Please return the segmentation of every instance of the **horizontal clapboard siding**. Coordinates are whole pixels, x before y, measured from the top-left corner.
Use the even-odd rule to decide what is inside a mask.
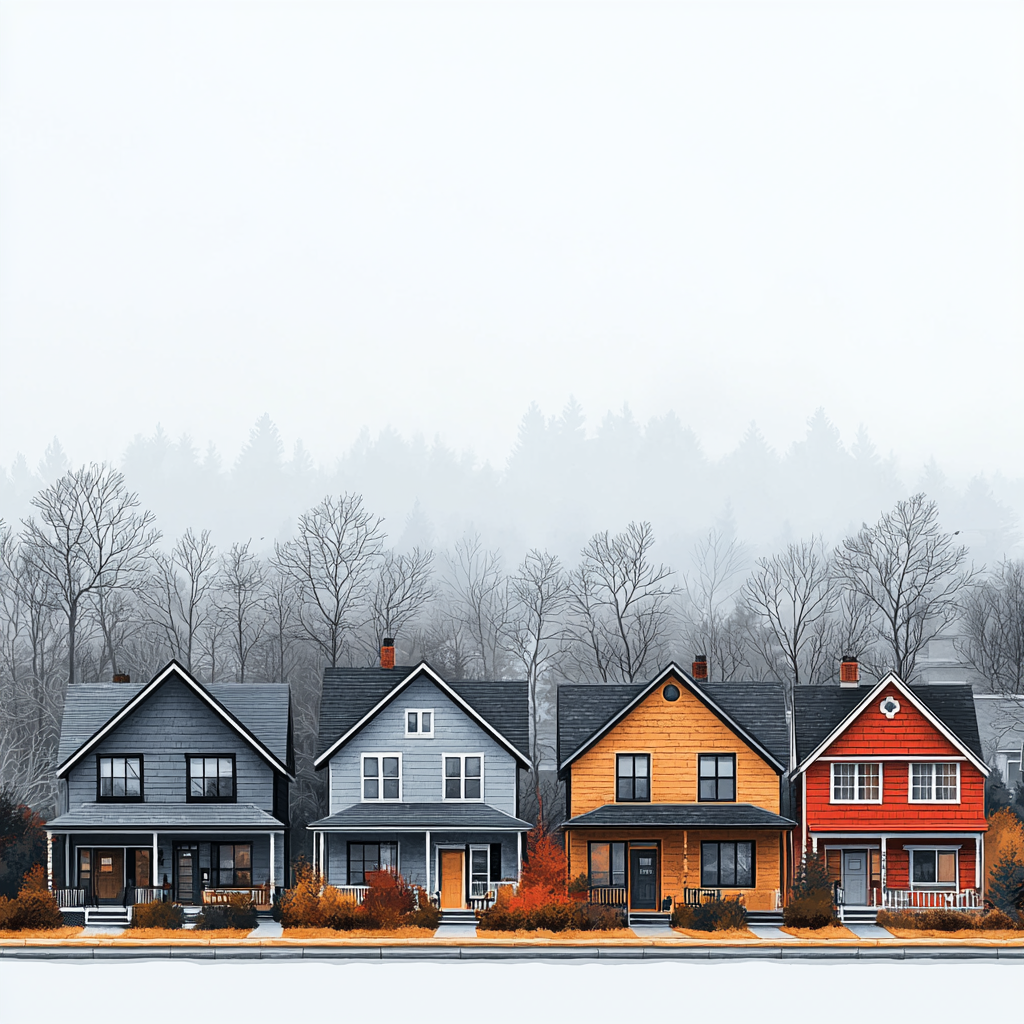
[[[402,754],[403,798],[404,802],[442,802],[443,753],[484,754],[484,802],[511,815],[516,813],[516,763],[514,758],[429,679],[421,678],[412,684],[394,702],[358,733],[330,760],[331,788],[330,810],[332,814],[361,800],[361,754],[375,752],[398,752]],[[434,739],[416,739],[405,736],[405,710],[434,709]]]
[[[243,739],[181,682],[173,677],[157,690],[93,749],[69,773],[69,807],[97,800],[96,758],[102,756],[142,753],[144,760],[144,793],[146,802],[180,802],[186,798],[186,753],[235,754],[236,764],[237,802],[254,804],[272,813],[273,807],[273,771]]]

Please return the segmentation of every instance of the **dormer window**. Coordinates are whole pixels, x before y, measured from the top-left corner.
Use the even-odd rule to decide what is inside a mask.
[[[140,755],[101,756],[97,758],[97,801],[107,801],[137,802],[143,800],[143,759]]]
[[[415,738],[433,738],[434,732],[434,709],[407,709],[405,713],[405,736]]]

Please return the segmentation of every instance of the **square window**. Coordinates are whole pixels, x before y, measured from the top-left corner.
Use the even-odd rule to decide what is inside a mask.
[[[698,801],[734,801],[736,797],[736,771],[734,754],[700,754],[698,760]]]
[[[881,802],[881,766],[877,763],[832,763],[832,802]]]
[[[186,755],[187,778],[186,799],[191,802],[233,802],[236,796],[235,773],[235,763],[233,755]]]
[[[398,842],[358,843],[348,843],[348,885],[367,885],[366,873],[383,870],[398,873]]]
[[[362,800],[367,801],[401,801],[401,754],[371,754],[362,756]]]
[[[626,842],[592,842],[588,844],[589,854],[589,885],[595,888],[626,885],[625,859]]]
[[[117,756],[102,756],[97,758],[97,799],[101,801],[116,801],[129,802],[143,800],[142,779],[142,755],[119,755]]]
[[[649,754],[617,754],[616,759],[616,800],[625,802],[650,801],[650,779],[651,759]]]
[[[954,803],[959,801],[959,769],[957,763],[913,763],[910,767],[910,802],[945,802]]]
[[[483,796],[483,754],[461,755],[446,754],[443,758],[443,791],[445,800],[481,800]]]
[[[432,709],[407,709],[405,713],[406,728],[405,733],[407,737],[418,738],[433,738],[433,726],[434,718]]]
[[[701,886],[708,888],[749,888],[755,885],[755,844],[751,841],[740,841],[736,842],[701,842]]]

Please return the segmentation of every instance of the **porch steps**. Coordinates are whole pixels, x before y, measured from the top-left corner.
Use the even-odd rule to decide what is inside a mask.
[[[117,927],[127,927],[130,922],[130,907],[106,906],[104,907],[88,907],[84,909],[86,927],[106,926]]]
[[[478,920],[475,910],[450,910],[446,909],[441,912],[440,926],[451,925],[469,926],[476,927]]]
[[[671,919],[671,915],[667,913],[647,912],[630,912],[628,916],[628,926],[641,925],[670,927]]]
[[[782,910],[761,911],[755,910],[747,910],[747,924],[760,927],[773,927],[780,928],[783,924],[783,914]]]
[[[841,908],[841,919],[844,924],[869,925],[875,925],[877,922],[878,907],[844,907]]]

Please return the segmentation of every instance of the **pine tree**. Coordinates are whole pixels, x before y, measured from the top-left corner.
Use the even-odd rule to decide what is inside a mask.
[[[1006,913],[1012,914],[1024,912],[1024,863],[1008,851],[1000,859],[992,870],[988,887],[988,895],[995,907]]]

